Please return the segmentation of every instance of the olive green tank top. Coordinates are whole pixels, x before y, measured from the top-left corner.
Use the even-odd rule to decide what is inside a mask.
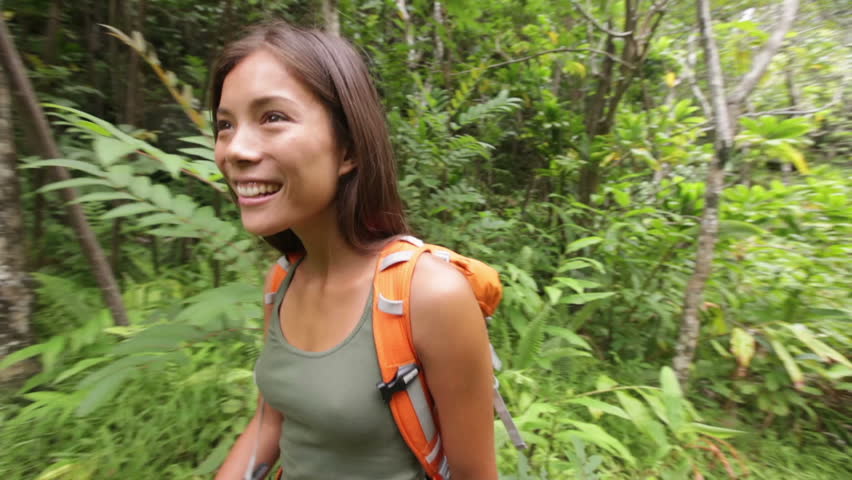
[[[266,342],[255,366],[256,382],[266,402],[284,415],[279,446],[285,480],[375,480],[417,480],[425,478],[422,468],[403,440],[394,422],[390,409],[383,401],[376,385],[381,379],[372,331],[372,290],[359,322],[346,339],[329,350],[321,352],[303,351],[289,344],[281,331],[279,315],[280,306],[298,265],[290,270],[275,295],[273,311]]]

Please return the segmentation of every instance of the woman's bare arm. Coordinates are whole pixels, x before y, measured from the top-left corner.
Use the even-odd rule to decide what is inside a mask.
[[[255,469],[264,462],[270,469],[279,456],[278,442],[280,437],[283,419],[282,414],[264,402],[263,398],[259,394],[257,411],[230,451],[214,480],[242,480],[246,469],[249,465],[251,456],[257,444],[257,456],[255,462]],[[269,304],[264,304],[264,338],[269,329],[273,306]],[[271,290],[275,265],[267,273],[264,289],[264,293]],[[258,427],[263,416],[263,425],[260,429],[260,437],[258,437]]]
[[[450,265],[429,255],[423,255],[418,262],[412,282],[411,297],[412,336],[437,408],[444,451],[447,456],[453,480],[497,480],[497,474],[493,424],[493,373],[486,325],[472,290],[463,274]]]

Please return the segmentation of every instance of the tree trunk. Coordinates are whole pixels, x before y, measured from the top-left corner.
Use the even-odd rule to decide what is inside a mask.
[[[43,54],[44,63],[50,65],[55,63],[57,58],[57,49],[60,31],[62,0],[53,0],[50,4],[48,16],[48,22],[45,34],[45,40]]]
[[[412,70],[416,68],[419,58],[419,54],[415,46],[415,36],[413,23],[405,0],[396,0],[397,12],[403,22],[405,30],[404,32],[405,42],[408,48],[407,65],[410,70]]]
[[[0,75],[0,359],[11,353],[31,344],[30,316],[32,311],[33,295],[28,277],[25,271],[25,255],[23,239],[23,227],[14,143],[14,131],[11,118],[11,96],[5,75]],[[32,361],[18,363],[12,368],[0,371],[0,383],[13,378],[28,376],[36,371],[36,364]]]
[[[714,248],[718,238],[719,208],[723,184],[725,166],[733,156],[735,129],[739,115],[749,96],[769,65],[771,59],[781,46],[781,41],[791,26],[798,7],[798,0],[785,0],[784,13],[766,45],[755,57],[752,68],[733,91],[731,97],[727,96],[719,54],[713,31],[709,0],[697,0],[697,18],[704,50],[712,101],[715,138],[715,155],[709,166],[706,184],[705,205],[701,220],[694,271],[687,284],[684,301],[683,317],[673,365],[681,385],[686,388],[700,332],[699,310],[702,305],[704,288],[711,271]]]
[[[117,282],[102,250],[90,226],[80,205],[73,203],[78,197],[74,189],[67,188],[60,191],[62,198],[65,203],[70,222],[78,238],[82,249],[90,264],[105,301],[110,310],[117,325],[129,325],[128,319]],[[41,144],[46,158],[60,158],[61,154],[50,131],[50,127],[32,88],[24,66],[13,42],[4,19],[0,19],[0,58],[14,92],[19,95]],[[57,180],[66,180],[72,178],[65,168],[56,167],[51,170],[52,175]]]
[[[322,12],[325,31],[334,35],[340,35],[340,24],[337,0],[322,0]]]
[[[144,126],[142,119],[142,107],[140,83],[141,74],[140,67],[140,56],[135,54],[130,54],[127,73],[127,85],[124,121],[129,124],[140,127]],[[137,31],[144,35],[144,22],[146,6],[146,0],[137,0],[135,12],[129,14],[127,23],[132,26],[130,31]]]

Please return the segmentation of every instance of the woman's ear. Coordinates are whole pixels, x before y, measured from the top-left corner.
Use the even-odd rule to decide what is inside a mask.
[[[338,176],[343,176],[349,173],[357,167],[356,163],[352,157],[346,152],[339,166],[338,171]]]

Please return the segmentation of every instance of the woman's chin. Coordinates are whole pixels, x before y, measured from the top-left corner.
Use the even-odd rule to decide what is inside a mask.
[[[245,230],[254,235],[265,237],[272,236],[285,230],[290,227],[270,224],[269,222],[257,221],[243,216],[242,221]]]

